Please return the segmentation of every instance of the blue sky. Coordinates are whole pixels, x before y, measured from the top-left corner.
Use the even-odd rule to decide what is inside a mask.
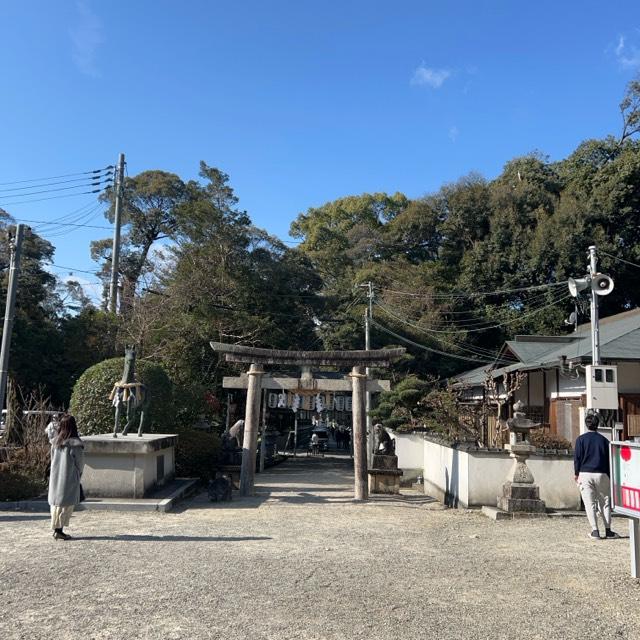
[[[508,159],[537,149],[559,160],[585,139],[620,132],[618,108],[626,83],[640,71],[640,6],[637,2],[568,1],[564,2],[432,1],[224,1],[166,0],[54,2],[5,0],[0,5],[0,183],[77,172],[114,163],[120,151],[126,152],[130,176],[147,169],[172,170],[184,178],[195,177],[200,159],[227,172],[241,202],[256,224],[285,239],[296,214],[344,195],[378,191],[401,192],[416,198],[473,170],[493,178]],[[51,239],[57,248],[56,263],[92,271],[88,240],[109,235],[109,230],[81,228]],[[51,220],[92,202],[87,195],[4,207],[18,219]]]

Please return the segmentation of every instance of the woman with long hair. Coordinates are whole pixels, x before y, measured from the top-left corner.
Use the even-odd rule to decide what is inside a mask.
[[[60,420],[57,434],[52,441],[51,456],[51,465],[48,496],[48,500],[51,510],[51,524],[54,540],[67,540],[72,538],[62,530],[67,526],[75,506],[80,502],[80,480],[84,464],[84,451],[83,444],[79,436],[75,419],[72,415],[66,414]]]

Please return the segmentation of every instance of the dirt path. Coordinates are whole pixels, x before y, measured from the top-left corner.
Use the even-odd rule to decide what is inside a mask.
[[[0,639],[18,639],[255,639],[419,638],[448,639],[487,638],[640,639],[640,585],[629,578],[628,540],[589,542],[586,518],[553,519],[496,523],[475,512],[447,510],[425,496],[412,495],[399,499],[379,499],[363,505],[352,504],[351,472],[344,459],[301,459],[287,463],[259,476],[258,496],[222,507],[210,504],[202,494],[173,514],[82,512],[74,517],[69,531],[79,539],[66,543],[51,540],[46,515],[0,511]],[[626,522],[615,520],[618,529],[626,535]]]

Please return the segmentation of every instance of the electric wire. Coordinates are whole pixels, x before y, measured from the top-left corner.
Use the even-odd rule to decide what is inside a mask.
[[[452,342],[441,336],[434,338],[431,336],[433,339],[437,339],[439,343],[443,343],[455,349],[463,351],[480,358],[489,358],[493,361],[499,361],[505,363],[515,363],[520,361],[516,358],[508,356],[500,356],[499,352],[482,347],[478,345],[474,345],[467,343],[462,343]],[[389,313],[384,307],[377,305],[380,308],[386,313]],[[414,326],[405,322],[403,324],[409,324],[409,326]],[[399,319],[396,315],[392,317]]]
[[[79,176],[89,175],[101,173],[105,171],[114,169],[114,165],[107,165],[105,168],[98,169],[87,171],[50,176],[41,178],[24,179],[15,181],[0,182],[0,186],[16,184],[22,184],[30,182],[42,182],[42,181]]]
[[[406,337],[396,333],[380,324],[376,320],[372,319],[372,324],[378,329],[394,337],[418,348],[441,355],[448,357],[478,364],[489,364],[494,361],[489,360],[485,360],[454,354],[436,349],[416,342]]]
[[[106,184],[107,181],[99,181],[78,185],[76,185],[51,189],[47,189],[28,193],[24,194],[11,194],[6,197],[27,197],[35,195],[65,191],[81,188],[98,187],[102,184]]]
[[[4,207],[7,206],[17,206],[37,202],[47,201],[55,199],[74,197],[81,195],[94,194],[99,193],[104,189],[93,189],[95,190],[81,192],[77,193],[72,193],[60,195],[28,200],[17,202],[8,202],[0,203],[0,206]]]
[[[526,287],[500,290],[485,292],[457,293],[453,294],[422,294],[413,292],[403,291],[385,288],[381,289],[384,292],[412,297],[423,298],[448,299],[457,299],[483,297],[497,295],[537,290],[566,285],[566,282],[558,282],[541,285]]]
[[[598,253],[602,255],[606,256],[621,262],[633,267],[640,268],[640,264],[634,263],[619,257],[612,254],[607,253],[603,251],[599,250]]]
[[[20,187],[0,188],[0,193],[29,190],[42,187],[55,186],[62,184],[67,184],[79,182],[96,182],[99,178],[101,179],[113,175],[112,172],[106,172],[103,174],[97,174],[95,178],[85,178],[87,177],[52,182]],[[21,196],[23,194],[14,194],[17,196]]]
[[[445,330],[439,329],[427,329],[416,325],[398,316],[389,310],[377,303],[382,308],[390,315],[400,321],[412,326],[417,329],[430,333],[445,333],[460,332],[469,333],[489,330],[516,323],[523,319],[550,307],[555,306],[559,303],[572,297],[570,294],[558,296],[551,302],[535,309],[529,312],[523,314],[516,318],[485,327],[449,329]]]
[[[435,325],[429,329],[420,326],[421,330],[434,332],[447,333],[454,331],[467,331],[471,330],[489,328],[488,326],[496,320],[492,320],[479,318],[462,318],[447,322],[443,320],[441,323]],[[548,291],[543,294],[535,296],[526,302],[527,306],[532,310],[544,306],[548,303]],[[409,321],[418,322],[418,319],[397,318],[402,321]],[[553,295],[557,296],[557,291]]]

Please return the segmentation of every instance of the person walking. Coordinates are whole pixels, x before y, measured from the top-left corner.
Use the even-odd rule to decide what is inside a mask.
[[[599,416],[594,412],[586,414],[585,425],[588,431],[577,438],[574,451],[574,466],[575,480],[579,487],[591,530],[589,537],[593,539],[600,539],[597,518],[598,511],[604,521],[605,529],[605,538],[615,538],[620,537],[611,528],[610,485],[609,440],[597,431],[599,424]]]
[[[51,512],[51,526],[55,540],[68,540],[72,537],[65,533],[63,529],[68,525],[75,506],[80,502],[81,490],[80,481],[84,463],[84,449],[83,444],[79,436],[75,419],[72,415],[67,414],[62,417],[59,423],[58,432],[52,442],[51,453],[51,467],[49,481],[48,500]]]

